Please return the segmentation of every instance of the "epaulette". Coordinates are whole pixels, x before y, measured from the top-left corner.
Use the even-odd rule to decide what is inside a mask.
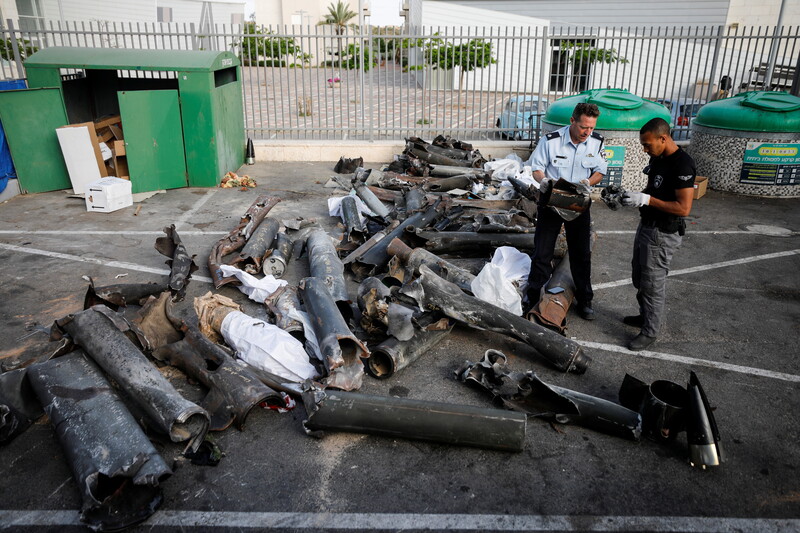
[[[601,141],[601,142],[604,141],[604,136],[600,134],[595,131],[593,131],[591,135],[593,137]]]
[[[552,132],[547,134],[546,135],[547,140],[551,140],[553,139],[560,138],[560,133],[557,131]]]

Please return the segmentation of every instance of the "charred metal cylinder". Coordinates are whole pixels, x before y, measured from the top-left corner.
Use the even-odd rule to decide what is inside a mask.
[[[81,350],[28,368],[30,382],[49,417],[82,496],[81,520],[93,529],[103,531],[117,531],[145,520],[156,511],[163,499],[159,484],[172,473],[97,366]]]
[[[504,246],[511,246],[521,250],[534,250],[534,233],[485,233],[463,232],[444,232],[422,231],[417,232],[417,236],[426,240],[425,249],[435,253],[479,253],[486,256],[488,250]]]
[[[292,256],[293,246],[293,242],[291,238],[283,232],[279,232],[276,237],[275,246],[272,252],[262,263],[262,267],[264,275],[272,275],[277,278],[281,278],[285,274],[288,263]]]
[[[259,225],[253,234],[244,246],[238,256],[232,263],[242,269],[251,274],[256,274],[261,271],[262,262],[267,252],[271,247],[280,228],[280,222],[276,219],[267,216]]]
[[[37,418],[44,414],[30,385],[27,375],[27,367],[0,373],[0,445],[7,443],[26,430],[33,422]]]
[[[698,466],[704,469],[709,466],[719,466],[723,459],[722,449],[720,443],[720,435],[713,412],[705,393],[695,373],[691,372],[687,389],[688,395],[687,436],[689,450],[689,461],[692,466]]]
[[[421,160],[425,161],[432,164],[452,166],[471,167],[472,163],[465,159],[456,159],[440,154],[431,152],[415,146],[414,147],[406,148],[406,152]]]
[[[439,309],[448,316],[477,329],[486,329],[517,338],[534,348],[555,367],[565,372],[584,373],[592,360],[576,342],[531,322],[510,312],[466,294],[455,285],[439,277],[425,265],[421,265],[419,278],[402,290],[403,293],[415,299],[421,307],[429,309]]]
[[[466,174],[443,178],[433,178],[428,181],[426,185],[427,189],[433,192],[446,192],[455,189],[471,189],[473,184],[471,176],[472,175]]]
[[[465,168],[461,166],[453,166],[438,164],[430,164],[430,175],[437,177],[450,177],[465,174],[469,174],[483,180],[489,177],[489,173],[482,169],[474,168]]]
[[[329,375],[327,382],[328,386],[350,391],[359,388],[363,380],[364,367],[360,359],[369,357],[369,351],[351,332],[323,280],[316,277],[308,277],[301,282],[300,290],[324,359],[324,363]]]
[[[122,331],[118,329],[103,309],[113,316],[113,313],[101,305],[58,320],[56,325],[68,333],[74,342],[83,348],[102,369],[141,407],[156,428],[168,435],[173,442],[188,442],[188,447],[195,451],[203,439],[208,428],[209,418],[205,410],[182,397],[168,381]]]
[[[303,333],[304,329],[303,324],[292,316],[300,309],[300,302],[298,294],[297,287],[286,285],[275,291],[265,303],[275,318],[275,325],[291,334],[300,341],[304,338]]]
[[[359,211],[354,197],[348,195],[343,198],[340,207],[345,226],[345,240],[351,240],[355,239],[358,240],[361,234],[363,237],[364,228],[359,215]]]
[[[170,259],[165,263],[170,267],[171,271],[168,284],[174,300],[179,302],[184,298],[187,285],[192,273],[198,269],[193,259],[195,257],[189,255],[176,230],[174,224],[162,229],[167,237],[160,237],[156,240],[155,249]]]
[[[423,190],[419,188],[411,188],[404,194],[406,215],[409,215],[419,211],[427,205],[427,201]]]
[[[393,438],[405,438],[450,444],[518,452],[523,450],[527,420],[525,414],[475,407],[391,397],[384,397],[336,391],[311,389],[303,393],[303,400],[307,413],[307,418],[303,423],[307,432],[342,431],[381,435]]]
[[[388,378],[413,363],[449,335],[453,328],[452,324],[445,329],[433,330],[415,329],[414,335],[410,340],[401,341],[394,337],[390,337],[377,346],[373,348],[370,357],[367,362],[367,371],[374,377],[381,379]]]
[[[471,283],[476,278],[473,274],[449,262],[422,248],[418,248],[412,249],[399,239],[395,238],[389,244],[387,251],[390,255],[397,256],[411,269],[418,273],[420,265],[425,265],[441,277],[455,284],[460,288],[472,295]]]
[[[377,197],[369,188],[366,184],[357,181],[352,185],[356,192],[356,193],[373,213],[385,220],[389,219],[389,210]]]
[[[311,276],[319,279],[325,283],[331,296],[336,303],[346,320],[352,316],[349,306],[350,300],[347,291],[344,276],[344,266],[338,255],[334,245],[327,233],[320,228],[310,233],[307,242],[307,250]]]
[[[142,301],[152,295],[160,294],[169,289],[167,279],[162,283],[117,284],[100,287],[95,286],[93,281],[90,277],[90,284],[87,290],[84,301],[84,310],[98,304],[103,304],[115,311],[122,307],[129,305],[141,305]]]

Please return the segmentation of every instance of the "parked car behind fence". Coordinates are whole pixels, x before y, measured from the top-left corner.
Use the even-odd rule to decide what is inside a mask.
[[[547,101],[536,96],[521,95],[509,97],[501,113],[496,122],[496,126],[500,131],[501,136],[517,140],[534,140],[538,138],[540,129],[540,117],[544,116],[548,105]]]

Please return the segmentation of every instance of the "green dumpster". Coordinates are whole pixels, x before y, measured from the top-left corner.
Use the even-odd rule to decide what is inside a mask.
[[[244,163],[245,143],[240,63],[232,52],[53,47],[36,52],[25,61],[29,91],[9,91],[10,97],[0,92],[0,119],[21,120],[15,110],[22,106],[28,113],[22,133],[15,140],[9,134],[9,143],[15,165],[30,159],[32,145],[37,148],[35,159],[48,161],[57,170],[49,173],[40,168],[18,169],[21,190],[36,192],[66,188],[64,163],[54,131],[59,126],[93,121],[106,116],[120,115],[133,193],[188,186],[209,187],[218,185],[225,172],[236,171]]]
[[[623,89],[591,89],[575,95],[561,98],[550,105],[542,123],[544,133],[549,133],[569,124],[573,110],[578,103],[592,103],[597,105],[600,111],[595,131],[604,136],[605,157],[608,163],[608,173],[598,186],[611,184],[620,185],[629,190],[642,190],[646,184],[646,177],[641,170],[647,165],[649,158],[642,150],[639,140],[639,130],[650,119],[658,117],[670,122],[670,112],[662,105],[646,100]]]
[[[709,185],[713,189],[742,194],[775,197],[800,197],[800,98],[784,92],[766,91],[754,91],[739,94],[731,98],[711,102],[702,107],[691,124],[692,134],[689,151],[696,161],[699,174],[707,176]]]

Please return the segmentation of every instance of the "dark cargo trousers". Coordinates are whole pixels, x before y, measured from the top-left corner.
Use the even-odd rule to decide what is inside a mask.
[[[657,227],[646,225],[640,222],[635,235],[632,263],[632,282],[637,291],[637,298],[640,314],[643,318],[642,334],[651,337],[657,337],[663,321],[664,316],[666,293],[666,280],[673,254],[680,246],[683,238],[677,233],[668,233],[660,231]]]

